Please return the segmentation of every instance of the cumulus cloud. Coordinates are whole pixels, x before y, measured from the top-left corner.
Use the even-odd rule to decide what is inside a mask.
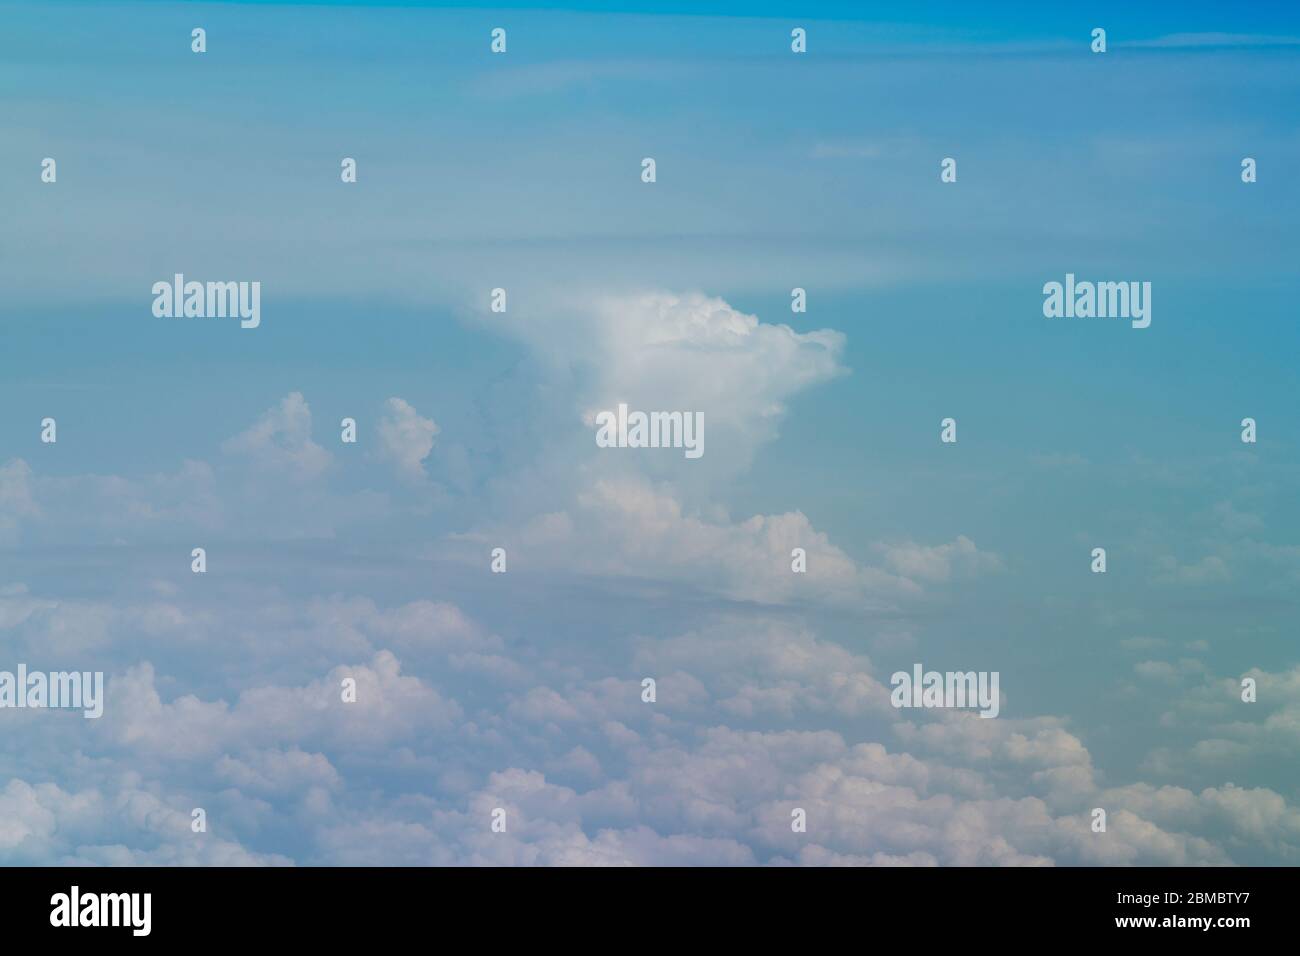
[[[382,651],[367,665],[340,665],[323,678],[299,687],[257,687],[243,691],[234,703],[185,695],[167,703],[157,689],[154,668],[146,662],[113,679],[104,722],[114,744],[130,750],[176,759],[207,756],[232,747],[322,741],[364,749],[389,746],[420,733],[447,731],[461,714],[459,706],[416,678],[402,675],[400,663],[391,652]],[[342,680],[351,678],[356,684],[356,702],[342,702]]]
[[[399,475],[406,480],[418,481],[428,477],[423,463],[432,450],[439,427],[432,419],[421,417],[411,405],[401,398],[393,397],[386,400],[385,413],[378,426],[381,454],[391,462]]]
[[[734,600],[777,603],[819,600],[844,603],[873,600],[882,603],[921,591],[914,582],[879,569],[860,566],[798,512],[753,516],[735,522],[722,513],[690,514],[669,490],[640,479],[597,479],[588,491],[579,492],[572,510],[538,516],[512,535],[506,528],[489,535],[476,534],[471,540],[509,540],[530,563],[548,565],[557,554],[569,566],[590,574],[636,576],[711,589]],[[808,572],[797,574],[792,571],[792,552],[796,547],[805,550]]]
[[[1146,257],[1215,218],[1175,197],[1201,184],[1170,179],[1154,213],[1137,188],[1098,211],[1088,177],[1149,170],[1202,144],[1188,170],[1218,168],[1223,116],[1196,71],[1170,69],[1155,83],[1162,135],[1086,135],[1071,167],[1053,161],[1082,111],[1001,110],[1031,123],[966,132],[972,159],[1017,147],[1032,203],[1002,202],[974,175],[955,198],[928,175],[896,176],[893,196],[853,169],[875,159],[930,170],[939,144],[899,132],[924,127],[911,107],[952,83],[943,58],[909,57],[909,96],[876,112],[869,139],[854,139],[829,107],[799,143],[763,137],[723,107],[734,90],[659,61],[544,64],[462,78],[471,94],[566,89],[597,77],[670,84],[719,121],[704,155],[670,157],[688,137],[676,110],[655,111],[663,182],[637,187],[634,153],[572,138],[586,123],[531,126],[520,154],[484,164],[482,144],[465,143],[452,194],[421,190],[422,164],[388,165],[385,190],[422,205],[357,202],[344,218],[289,173],[241,189],[194,137],[169,137],[146,190],[80,194],[78,230],[48,229],[49,202],[6,203],[14,235],[41,237],[0,257],[15,335],[5,338],[7,450],[0,465],[0,664],[105,670],[105,713],[0,708],[0,863],[194,864],[829,865],[1296,864],[1300,687],[1292,625],[1300,571],[1293,445],[1272,384],[1287,363],[1266,354],[1249,389],[1209,362],[1182,361],[1206,396],[1255,398],[1184,422],[1147,457],[1123,449],[1172,407],[1131,386],[1103,391],[1085,410],[1074,397],[1105,347],[1092,328],[1044,330],[1079,361],[1019,333],[1034,328],[1031,283],[1091,249],[1194,279],[1200,261]],[[263,327],[144,319],[143,276],[169,274],[182,245],[187,273],[262,276],[276,301]],[[885,681],[912,662],[1002,669],[1000,717],[890,707]],[[1294,274],[1285,243],[1216,244],[1259,341],[1290,341],[1273,292]],[[617,406],[703,415],[706,453],[596,447],[593,416]],[[45,125],[74,137],[66,152],[97,157],[101,181],[137,182],[99,133],[122,120],[21,122],[14,154],[35,157]],[[1277,67],[1217,55],[1218,85],[1275,107]],[[843,92],[843,70],[787,70],[753,78],[803,104]],[[993,57],[965,72],[975,101],[991,101],[1022,78],[1024,59]],[[444,336],[448,288],[483,308],[494,284],[509,283],[510,307]],[[48,4],[44,36],[105,35],[94,8]],[[932,429],[954,401],[983,423],[981,441],[944,450]],[[1295,39],[1204,34],[1137,42],[1246,49]],[[1244,235],[1275,236],[1278,204],[1233,202]],[[1002,439],[1069,432],[1078,446],[1007,456]],[[354,346],[359,323],[379,309],[387,348],[378,364]],[[1292,124],[1264,125],[1260,108],[1245,122],[1260,150],[1293,143]],[[165,211],[191,207],[194,181],[211,183],[200,232]],[[120,300],[138,316],[80,336],[78,315],[114,312]],[[118,203],[162,227],[116,242]],[[197,397],[176,381],[201,365],[230,390]],[[65,425],[58,446],[37,445],[35,422],[49,410]],[[1090,84],[1065,63],[1044,104]],[[328,389],[292,392],[285,371],[310,366]],[[105,6],[104,24],[144,38],[152,10],[138,23]],[[986,336],[941,310],[944,300],[970,302]],[[1234,421],[1264,415],[1259,446],[1238,443]],[[793,182],[806,201],[807,229],[777,200]],[[362,413],[358,447],[339,444],[338,416]],[[1085,555],[1099,543],[1114,557],[1110,575],[1089,575]],[[422,124],[411,124],[397,154],[427,153]],[[472,98],[447,123],[460,130],[482,112]],[[791,313],[788,288],[808,287],[810,312]],[[934,335],[972,349],[954,358],[929,348]],[[1196,358],[1188,337],[1156,337],[1183,358]],[[520,170],[560,188],[513,190]],[[190,574],[189,551],[208,548],[208,573]],[[251,131],[258,143],[294,145],[275,129]],[[495,546],[509,550],[509,573],[489,570]],[[383,251],[355,269],[357,239]],[[1091,832],[1090,809],[1107,809],[1108,832]],[[208,810],[208,833],[190,830],[192,808]],[[1258,681],[1258,702],[1241,701],[1241,677]],[[917,221],[955,225],[945,236],[916,229]],[[75,94],[86,76],[49,74]],[[807,812],[807,833],[791,832],[792,809]],[[340,700],[344,679],[357,681],[357,703]],[[134,419],[172,401],[155,424]],[[303,321],[326,298],[325,322]]]
[[[230,454],[246,458],[264,470],[284,475],[295,481],[309,481],[322,475],[331,464],[331,455],[311,438],[312,420],[310,408],[301,392],[291,392],[275,407],[269,410],[250,428],[223,443],[223,450]]]
[[[871,658],[798,623],[755,610],[732,611],[690,630],[639,637],[603,666],[591,658],[566,659],[553,648],[515,649],[448,602],[421,600],[386,607],[367,597],[316,596],[297,612],[305,630],[358,649],[391,646],[416,663],[412,672],[387,648],[299,683],[265,684],[223,698],[168,690],[154,665],[143,663],[109,677],[105,716],[99,721],[48,721],[28,713],[23,736],[41,735],[47,746],[19,751],[22,783],[0,796],[0,859],[154,863],[451,863],[528,865],[694,863],[718,865],[989,865],[1221,863],[1288,860],[1297,852],[1296,811],[1276,790],[1220,785],[1193,790],[1136,784],[1102,787],[1085,743],[1057,717],[979,719],[974,713],[896,711]],[[78,787],[37,781],[52,767],[38,753],[67,753],[72,739],[86,758],[76,769]],[[18,626],[49,609],[22,589],[9,588],[7,619]],[[187,830],[192,806],[205,806],[222,835],[205,843]],[[455,672],[478,675],[456,700],[443,685]],[[1108,833],[1091,833],[1088,812],[1096,805],[1108,809]],[[342,703],[339,683],[349,675],[358,681],[358,703]],[[790,831],[790,813],[797,806],[808,814],[807,834]],[[657,678],[657,702],[641,700],[641,677]],[[491,833],[492,812],[507,813],[507,833]],[[1280,697],[1292,678],[1269,678],[1269,695]],[[130,780],[105,772],[117,761],[130,761]],[[514,670],[479,665],[499,655]],[[467,671],[446,666],[457,656],[472,664]]]
[[[720,477],[745,469],[759,446],[775,438],[791,396],[846,372],[840,361],[845,337],[832,330],[800,332],[739,311],[720,298],[697,293],[646,292],[592,296],[581,302],[492,317],[498,326],[523,340],[538,358],[549,391],[567,396],[587,429],[593,429],[596,414],[625,402],[631,409],[701,412],[707,437],[705,456],[687,463],[633,450],[598,449],[593,442],[560,445],[538,472],[569,493],[531,514],[512,513],[510,523],[476,528],[452,537],[473,545],[465,554],[476,561],[483,547],[504,543],[528,567],[560,567],[586,574],[664,582],[713,593],[730,600],[774,604],[820,603],[885,609],[922,593],[922,584],[1000,568],[999,560],[960,534],[952,543],[929,546],[903,540],[877,549],[887,567],[865,566],[838,546],[800,510],[734,517],[711,494]],[[794,549],[802,549],[807,573],[793,573]]]
[[[889,704],[889,689],[874,678],[870,660],[833,643],[823,641],[804,629],[767,621],[733,618],[671,638],[643,642],[636,653],[635,664],[644,673],[699,675],[697,679],[708,687],[719,714],[747,718],[769,715],[788,720],[800,715],[830,713],[851,718],[869,715],[892,719],[897,712]],[[661,679],[661,690],[672,683]]]
[[[980,551],[972,540],[960,534],[953,542],[934,546],[926,546],[911,541],[877,546],[883,553],[886,561],[898,574],[911,578],[930,581],[946,581],[956,573],[977,573],[983,571],[994,571],[1001,568],[1000,559],[995,555]]]
[[[122,863],[322,863],[924,865],[1290,862],[1300,846],[1294,809],[1280,790],[1220,781],[1208,786],[1104,785],[1083,736],[1057,715],[982,720],[970,713],[901,712],[891,707],[880,667],[859,648],[918,643],[912,624],[830,637],[812,619],[903,616],[929,593],[1002,569],[1001,559],[962,534],[923,542],[900,536],[862,547],[879,567],[853,556],[799,510],[735,515],[700,482],[635,455],[603,456],[591,445],[541,453],[540,474],[563,478],[559,505],[441,539],[438,554],[459,541],[481,569],[486,542],[509,546],[512,572],[622,579],[630,620],[577,644],[566,640],[557,607],[541,609],[507,639],[448,599],[436,577],[394,602],[339,589],[346,578],[327,566],[298,594],[215,576],[196,592],[156,571],[136,598],[58,597],[12,584],[0,591],[0,629],[31,653],[112,662],[104,718],[89,723],[36,712],[9,716],[38,747],[9,745],[3,755],[18,772],[0,799],[0,859]],[[513,326],[546,368],[547,385],[577,420],[606,404],[704,411],[729,471],[774,437],[791,395],[840,374],[841,336],[765,324],[707,296],[658,294],[600,299],[567,325]],[[144,479],[85,476],[37,481],[21,460],[0,469],[0,536],[77,500],[115,535],[132,528],[217,527],[261,495],[271,504],[257,515],[328,511],[330,455],[313,441],[307,401],[295,391],[224,446],[237,488],[202,461]],[[1159,720],[1172,733],[1194,722],[1211,730],[1185,750],[1154,749],[1145,766],[1167,778],[1191,767],[1236,767],[1295,748],[1294,675],[1260,673],[1259,721],[1233,710],[1234,682],[1214,679],[1197,658],[1156,659],[1169,646],[1202,653],[1206,642],[1129,638],[1142,687],[1187,691]],[[439,426],[400,398],[390,398],[376,430],[378,454],[405,484],[422,484]],[[666,594],[710,597],[689,627],[657,622]],[[1172,580],[1214,580],[1227,565],[1219,558],[1161,568]],[[205,841],[188,831],[188,807],[205,805],[223,834]],[[230,652],[197,666],[186,655],[215,641]],[[1090,807],[1108,809],[1108,833],[1090,832]],[[290,476],[293,492],[268,496],[269,474]],[[792,808],[807,812],[808,833],[790,831]],[[490,832],[494,809],[507,811],[507,834]],[[357,703],[340,700],[343,679],[357,681]],[[656,678],[656,701],[641,700],[644,676]],[[71,771],[47,755],[77,752]],[[793,550],[805,552],[806,572],[792,570]]]
[[[293,862],[283,855],[257,853],[226,837],[192,832],[190,808],[182,808],[178,796],[167,803],[155,793],[124,782],[106,791],[94,788],[70,792],[53,783],[32,784],[20,779],[10,779],[0,794],[0,860],[13,864],[39,865],[194,866],[232,866],[287,865]]]
[[[0,467],[0,544],[11,544],[16,542],[20,520],[36,514],[38,510],[32,491],[31,468],[23,459],[13,459]]]
[[[1252,667],[1237,678],[1212,676],[1200,662],[1182,660],[1176,670],[1191,686],[1183,686],[1160,717],[1161,725],[1192,737],[1184,747],[1155,747],[1145,760],[1146,769],[1166,777],[1196,770],[1223,773],[1243,771],[1258,776],[1271,777],[1288,764],[1300,742],[1300,667],[1274,672]],[[1243,679],[1255,682],[1255,701],[1243,701]],[[1153,668],[1164,663],[1158,674],[1169,675],[1173,666],[1163,662],[1147,662]]]
[[[845,372],[840,360],[845,336],[831,329],[800,333],[785,325],[767,323],[731,307],[725,300],[697,292],[681,293],[659,291],[630,294],[604,294],[511,315],[500,327],[524,341],[539,359],[549,378],[571,391],[573,414],[589,427],[596,413],[626,402],[631,409],[701,412],[709,440],[703,462],[712,467],[745,468],[757,447],[775,436],[789,397]]]
[[[1231,575],[1228,566],[1222,558],[1216,555],[1209,555],[1189,564],[1181,564],[1172,556],[1164,556],[1157,565],[1157,580],[1166,583],[1197,585],[1203,585],[1227,580]]]
[[[215,771],[219,777],[246,792],[259,793],[277,793],[292,792],[316,786],[334,789],[341,784],[341,777],[324,754],[306,752],[293,747],[286,750],[272,749],[256,750],[238,757],[224,755],[216,762]]]

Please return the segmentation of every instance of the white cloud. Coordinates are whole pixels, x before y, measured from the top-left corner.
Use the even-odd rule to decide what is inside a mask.
[[[710,590],[732,599],[769,604],[811,602],[888,604],[899,598],[921,593],[918,584],[876,568],[860,567],[800,512],[754,516],[735,522],[715,509],[712,515],[688,513],[670,490],[636,478],[596,479],[589,490],[579,492],[571,510],[538,516],[516,531],[504,528],[463,537],[479,547],[484,541],[507,541],[530,566],[561,566],[589,574],[638,577]],[[804,548],[807,559],[806,574],[792,571],[792,549]]]
[[[23,459],[14,459],[0,467],[0,544],[8,545],[16,542],[20,519],[37,515],[38,509],[32,493],[31,468]]]
[[[154,667],[146,663],[108,680],[110,696],[103,719],[113,740],[120,746],[139,752],[179,759],[207,756],[226,748],[295,743],[323,742],[362,750],[393,745],[414,735],[446,732],[461,715],[461,707],[415,678],[402,675],[399,662],[391,652],[382,651],[367,665],[339,665],[324,678],[300,687],[260,687],[243,691],[233,705],[223,700],[206,701],[189,694],[165,703],[156,688]],[[356,702],[342,702],[342,679],[356,680]]]
[[[268,749],[252,751],[237,758],[225,754],[218,760],[215,768],[218,776],[244,791],[271,793],[293,792],[312,787],[337,788],[341,782],[340,776],[327,757],[319,753],[308,753],[295,747],[287,750]]]
[[[311,834],[307,863],[601,865],[654,863],[868,865],[1180,864],[1291,859],[1300,849],[1295,810],[1277,791],[1216,786],[1197,792],[1138,784],[1101,789],[1087,747],[1058,717],[982,720],[971,714],[898,712],[871,659],[794,621],[738,610],[687,631],[639,638],[608,668],[546,648],[522,656],[450,603],[422,600],[385,608],[369,598],[314,597],[288,619],[281,608],[264,619],[359,650],[392,644],[425,668],[408,674],[387,649],[309,681],[247,689],[232,697],[160,692],[164,682],[148,663],[111,677],[102,721],[27,721],[22,737],[47,733],[41,746],[21,750],[31,780],[47,754],[82,753],[64,772],[81,779],[74,792],[12,787],[0,799],[0,859],[130,863],[283,862],[277,833]],[[503,657],[534,678],[525,691],[479,668],[470,706],[453,701],[439,686],[453,657]],[[200,805],[222,823],[221,841],[201,844],[188,835],[188,808]],[[43,610],[20,589],[9,588],[10,617],[21,626]],[[1289,677],[1269,676],[1264,686],[1272,715],[1284,714]],[[1108,809],[1108,833],[1092,834],[1087,813],[1095,805]],[[659,695],[655,705],[640,700],[640,676],[656,676]],[[358,704],[338,700],[341,677],[357,677]],[[790,833],[790,809],[808,811],[808,834]],[[507,809],[509,833],[490,833],[491,809]],[[130,761],[132,780],[104,776],[113,760]]]
[[[663,675],[673,672],[698,675],[713,697],[718,713],[746,719],[769,714],[788,720],[800,715],[831,713],[852,718],[868,715],[893,719],[897,712],[889,703],[889,689],[872,677],[870,660],[832,643],[818,640],[811,632],[794,626],[734,617],[709,627],[666,639],[642,641],[634,660],[640,672]],[[660,679],[660,694],[671,682]]]
[[[1230,576],[1229,568],[1222,558],[1211,554],[1191,564],[1180,564],[1172,555],[1161,558],[1157,566],[1158,570],[1157,579],[1163,582],[1196,585],[1202,585],[1227,580]]]
[[[433,448],[435,436],[440,432],[439,427],[432,419],[421,417],[409,403],[397,397],[387,399],[385,414],[378,426],[381,454],[394,465],[400,477],[409,481],[417,481],[428,477],[423,463]]]
[[[886,561],[896,572],[906,577],[930,581],[947,581],[956,573],[974,573],[1000,570],[1001,561],[996,555],[980,551],[969,538],[960,535],[951,543],[934,546],[927,546],[912,542],[879,545]]]
[[[191,808],[174,795],[165,801],[158,794],[132,785],[128,778],[106,792],[94,788],[70,792],[53,783],[32,784],[20,779],[10,779],[0,794],[0,862],[25,864],[140,866],[144,865],[231,866],[286,865],[292,862],[282,855],[257,853],[228,838],[211,832],[196,834],[191,829]]]
[[[317,478],[327,470],[331,462],[331,454],[311,439],[312,417],[308,404],[301,392],[292,392],[285,397],[279,405],[269,410],[250,428],[226,441],[222,447],[227,453],[245,457],[262,469],[285,475],[296,481],[307,481]]]
[[[636,294],[605,294],[532,311],[526,309],[493,318],[495,324],[529,344],[551,381],[571,392],[575,417],[590,424],[596,413],[626,401],[632,409],[699,412],[705,417],[706,451],[695,470],[744,469],[758,446],[775,436],[789,397],[844,372],[839,360],[845,339],[833,329],[800,333],[785,325],[769,324],[733,308],[722,299],[698,293],[647,292]],[[601,460],[606,465],[629,458],[604,455]]]

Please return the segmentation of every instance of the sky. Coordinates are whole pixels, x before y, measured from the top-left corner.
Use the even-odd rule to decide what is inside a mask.
[[[105,713],[0,708],[0,863],[116,865],[1293,865],[1300,861],[1300,663],[1296,651],[1300,550],[1295,231],[1300,153],[1300,13],[1287,4],[1015,4],[673,3],[463,4],[68,2],[0,4],[0,670],[103,671]],[[597,447],[593,414],[618,405],[702,414],[706,452]],[[999,714],[891,706],[891,674],[924,668],[1000,674]],[[202,281],[260,281],[261,322],[155,316],[151,288],[178,273]],[[1044,283],[1081,280],[1151,282],[1151,320],[1044,317]]]

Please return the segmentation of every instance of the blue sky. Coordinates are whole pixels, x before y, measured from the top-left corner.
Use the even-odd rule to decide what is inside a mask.
[[[102,668],[109,676],[105,718],[0,710],[0,806],[18,823],[0,835],[3,862],[1078,864],[1295,863],[1300,849],[1300,672],[1293,647],[1300,565],[1294,311],[1299,27],[1286,5],[1009,5],[746,5],[477,5],[3,3],[0,39],[0,284],[0,666]],[[584,413],[626,400],[704,412],[706,455],[597,450]],[[913,664],[1001,672],[1002,716],[898,712],[887,706],[888,675]],[[262,282],[262,325],[154,318],[150,285],[175,274]],[[1065,277],[1152,282],[1153,323],[1043,318],[1041,286]],[[342,711],[333,687],[359,674],[363,700]],[[487,831],[493,806],[511,807],[509,835]],[[810,808],[808,834],[789,833],[791,806]],[[809,549],[809,574],[788,573],[794,545]],[[939,444],[939,420],[958,419],[959,443]],[[1109,833],[1087,830],[1093,806],[1109,809]],[[507,575],[487,571],[493,546],[510,553]],[[807,27],[809,53],[790,53],[790,29]],[[1238,682],[1257,677],[1260,701],[1240,703]],[[358,419],[359,443],[338,441],[343,416]],[[194,806],[209,810],[210,833],[189,832]],[[208,548],[210,572],[190,574],[194,546]],[[508,29],[508,54],[488,52],[494,26]],[[1107,575],[1087,570],[1095,546],[1108,548]],[[958,182],[939,183],[939,160],[957,158]],[[339,182],[343,156],[358,159],[358,183]],[[39,441],[43,417],[58,419],[58,444]],[[1258,444],[1239,441],[1244,416],[1259,421]],[[510,295],[505,316],[486,308],[496,286]],[[208,53],[190,53],[192,27],[208,30]],[[1095,26],[1109,31],[1106,55],[1087,48]],[[660,682],[655,705],[640,702],[643,676]],[[808,312],[790,312],[792,287],[808,289]],[[1258,160],[1258,183],[1240,182],[1243,156]],[[656,157],[658,182],[639,181],[644,156]],[[38,177],[45,156],[58,160],[57,184]]]

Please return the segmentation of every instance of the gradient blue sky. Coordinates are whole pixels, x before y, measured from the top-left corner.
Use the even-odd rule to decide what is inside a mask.
[[[1300,557],[1295,230],[1300,152],[1300,13],[1289,5],[943,4],[718,4],[429,5],[0,3],[0,330],[0,667],[104,669],[110,676],[106,717],[0,712],[0,862],[573,863],[1295,863],[1300,855],[1300,674],[1295,647]],[[582,412],[627,398],[705,413],[705,458],[598,451]],[[919,661],[937,669],[1001,671],[1002,717],[897,713],[881,701],[890,673]],[[155,319],[149,287],[179,270],[191,278],[261,280],[263,325]],[[1152,326],[1042,317],[1042,284],[1066,275],[1153,283]],[[368,674],[357,711],[338,711],[337,675]],[[509,837],[488,833],[485,806],[514,807]],[[810,549],[807,580],[788,574],[791,544]],[[1260,679],[1260,702],[1240,704],[1235,687],[1246,673]],[[789,807],[809,807],[809,834],[789,833]],[[507,316],[486,311],[492,286],[510,290]],[[338,443],[341,417],[359,420],[359,445]],[[1087,831],[1092,806],[1112,813],[1106,836]],[[486,572],[495,545],[511,553],[508,575]],[[210,833],[189,833],[192,806],[209,810]],[[487,52],[494,26],[509,30],[509,54]],[[958,418],[959,444],[938,443],[944,416]],[[641,677],[659,679],[660,702],[640,703]],[[359,183],[339,183],[341,157],[358,159]],[[58,418],[58,445],[38,441],[43,416]],[[208,548],[209,574],[188,572],[194,546]],[[1088,573],[1094,546],[1108,548],[1109,573]],[[803,25],[810,52],[790,54],[789,29]],[[1258,419],[1260,443],[1239,442],[1242,417]],[[746,336],[725,337],[737,314],[758,317]],[[942,157],[958,158],[958,183],[938,182]],[[791,287],[808,289],[808,313],[790,313]],[[208,30],[209,53],[189,52],[192,27]],[[640,183],[641,157],[657,158],[658,183]],[[1258,159],[1259,182],[1240,182],[1241,157]],[[44,156],[58,159],[58,184],[39,182]],[[1088,51],[1094,26],[1108,29],[1107,54]],[[663,345],[663,322],[688,330]]]

